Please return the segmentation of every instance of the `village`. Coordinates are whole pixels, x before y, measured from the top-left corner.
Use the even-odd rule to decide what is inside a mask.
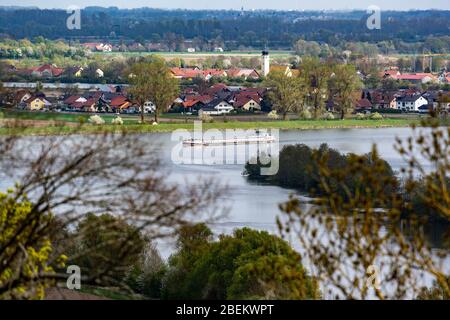
[[[169,69],[172,77],[188,83],[182,86],[179,95],[162,112],[190,115],[201,113],[210,115],[267,113],[271,111],[271,101],[266,97],[271,87],[265,87],[263,81],[271,72],[280,72],[289,78],[298,76],[299,70],[292,68],[288,65],[271,65],[269,52],[263,51],[261,57],[261,66],[259,70],[246,68],[210,69],[172,67]],[[66,69],[49,64],[26,69],[13,69],[12,72],[33,77],[37,82],[6,82],[2,85],[10,90],[8,95],[2,97],[4,106],[20,110],[39,111],[129,114],[141,113],[141,106],[137,105],[128,92],[129,84],[110,84],[62,83],[54,81],[70,71],[76,77],[80,77],[84,69],[75,67]],[[397,67],[393,66],[381,71],[378,76],[384,80],[407,83],[409,87],[399,89],[391,88],[361,89],[353,100],[354,113],[384,112],[389,113],[426,113],[437,108],[440,103],[446,103],[440,106],[441,110],[448,111],[450,107],[448,90],[421,90],[421,85],[450,83],[450,73],[444,71],[439,74],[427,73],[400,73]],[[223,79],[259,80],[256,86],[226,85]],[[333,96],[326,96],[325,107],[327,112],[335,112],[336,102]],[[155,112],[155,105],[150,101],[146,101],[143,106],[145,114]],[[103,71],[99,69],[95,71],[99,81],[103,76]],[[358,76],[363,80],[365,76],[358,72]],[[45,80],[53,80],[49,84]]]

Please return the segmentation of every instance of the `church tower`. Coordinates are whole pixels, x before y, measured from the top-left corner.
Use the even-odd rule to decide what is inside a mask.
[[[268,75],[270,70],[270,58],[269,53],[267,50],[263,50],[265,51],[262,51],[262,74],[264,77]]]

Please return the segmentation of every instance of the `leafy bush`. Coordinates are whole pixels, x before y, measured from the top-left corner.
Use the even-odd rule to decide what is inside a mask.
[[[291,248],[289,244],[280,238],[263,231],[258,231],[247,228],[235,230],[233,235],[221,235],[216,243],[211,241],[211,232],[205,224],[185,227],[178,240],[179,251],[170,258],[168,272],[164,281],[163,298],[174,299],[315,299],[320,297],[316,281],[307,274],[302,265],[300,255]]]
[[[94,115],[90,117],[89,120],[90,123],[96,125],[101,125],[105,124],[105,122],[101,117],[97,115]]]
[[[121,282],[125,279],[128,269],[136,264],[142,256],[145,246],[148,241],[138,228],[129,224],[124,220],[108,214],[104,214],[99,216],[89,213],[79,223],[73,233],[73,238],[78,240],[74,244],[74,248],[69,248],[70,254],[69,255],[70,263],[78,265],[87,274],[95,274],[101,272],[108,271],[105,275],[104,283],[114,285]]]
[[[334,113],[328,112],[327,112],[323,114],[322,118],[325,120],[334,120],[335,118],[333,114]]]
[[[86,123],[86,117],[84,116],[81,116],[77,117],[77,119],[80,125],[82,125]]]
[[[380,113],[376,112],[374,113],[370,116],[371,121],[372,120],[382,120],[383,118],[383,117]]]
[[[272,110],[272,111],[268,113],[267,117],[270,119],[277,120],[275,119],[279,119],[279,115],[277,114],[276,110]]]
[[[123,125],[123,123],[124,123],[122,118],[119,116],[118,116],[112,120],[111,123],[114,125]]]
[[[356,115],[356,119],[361,120],[367,119],[366,118],[366,116],[362,113],[357,113]]]
[[[213,120],[212,116],[206,113],[202,112],[199,115],[199,119],[203,122],[207,123],[208,121],[209,123],[213,122]]]
[[[2,265],[0,269],[0,299],[42,299],[44,295],[44,290],[55,284],[52,279],[39,276],[43,274],[52,275],[57,267],[63,267],[66,259],[64,255],[52,256],[53,246],[51,237],[46,232],[54,222],[52,214],[36,215],[33,211],[33,204],[26,198],[17,199],[12,189],[5,194],[0,192],[0,247],[2,251],[0,258]]]
[[[308,109],[304,109],[300,114],[300,116],[299,114],[300,119],[304,120],[308,120],[312,118],[312,114],[311,113]]]

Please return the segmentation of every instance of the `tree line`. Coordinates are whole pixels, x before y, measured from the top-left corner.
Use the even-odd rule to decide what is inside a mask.
[[[262,49],[267,46],[271,48],[291,48],[294,42],[300,38],[310,41],[324,42],[334,46],[347,41],[355,41],[376,43],[383,41],[402,41],[406,43],[424,41],[430,36],[442,36],[448,34],[450,12],[433,10],[423,11],[395,12],[385,11],[382,18],[383,29],[372,31],[366,28],[366,21],[369,15],[363,11],[344,13],[297,12],[269,11],[242,12],[236,11],[197,11],[175,10],[156,10],[146,9],[126,10],[99,8],[88,8],[82,11],[82,25],[80,30],[67,30],[66,25],[67,13],[62,10],[41,10],[37,9],[19,10],[0,10],[0,28],[1,32],[17,39],[41,36],[52,39],[62,38],[87,39],[94,37],[113,40],[126,39],[161,41],[166,42],[174,50],[183,39],[196,39],[205,46],[210,42],[225,43],[228,49],[236,49],[242,46]]]

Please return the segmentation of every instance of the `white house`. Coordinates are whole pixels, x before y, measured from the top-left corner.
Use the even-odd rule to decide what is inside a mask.
[[[221,99],[215,99],[206,105],[202,108],[201,109],[204,114],[214,115],[218,115],[230,113],[234,108],[233,106],[226,101]]]
[[[398,97],[396,102],[397,104],[397,109],[408,112],[418,112],[420,107],[424,105],[427,105],[428,103],[427,99],[420,95],[407,95],[402,97]]]
[[[153,102],[149,101],[148,101],[144,103],[144,113],[150,113],[154,112],[156,108]]]

